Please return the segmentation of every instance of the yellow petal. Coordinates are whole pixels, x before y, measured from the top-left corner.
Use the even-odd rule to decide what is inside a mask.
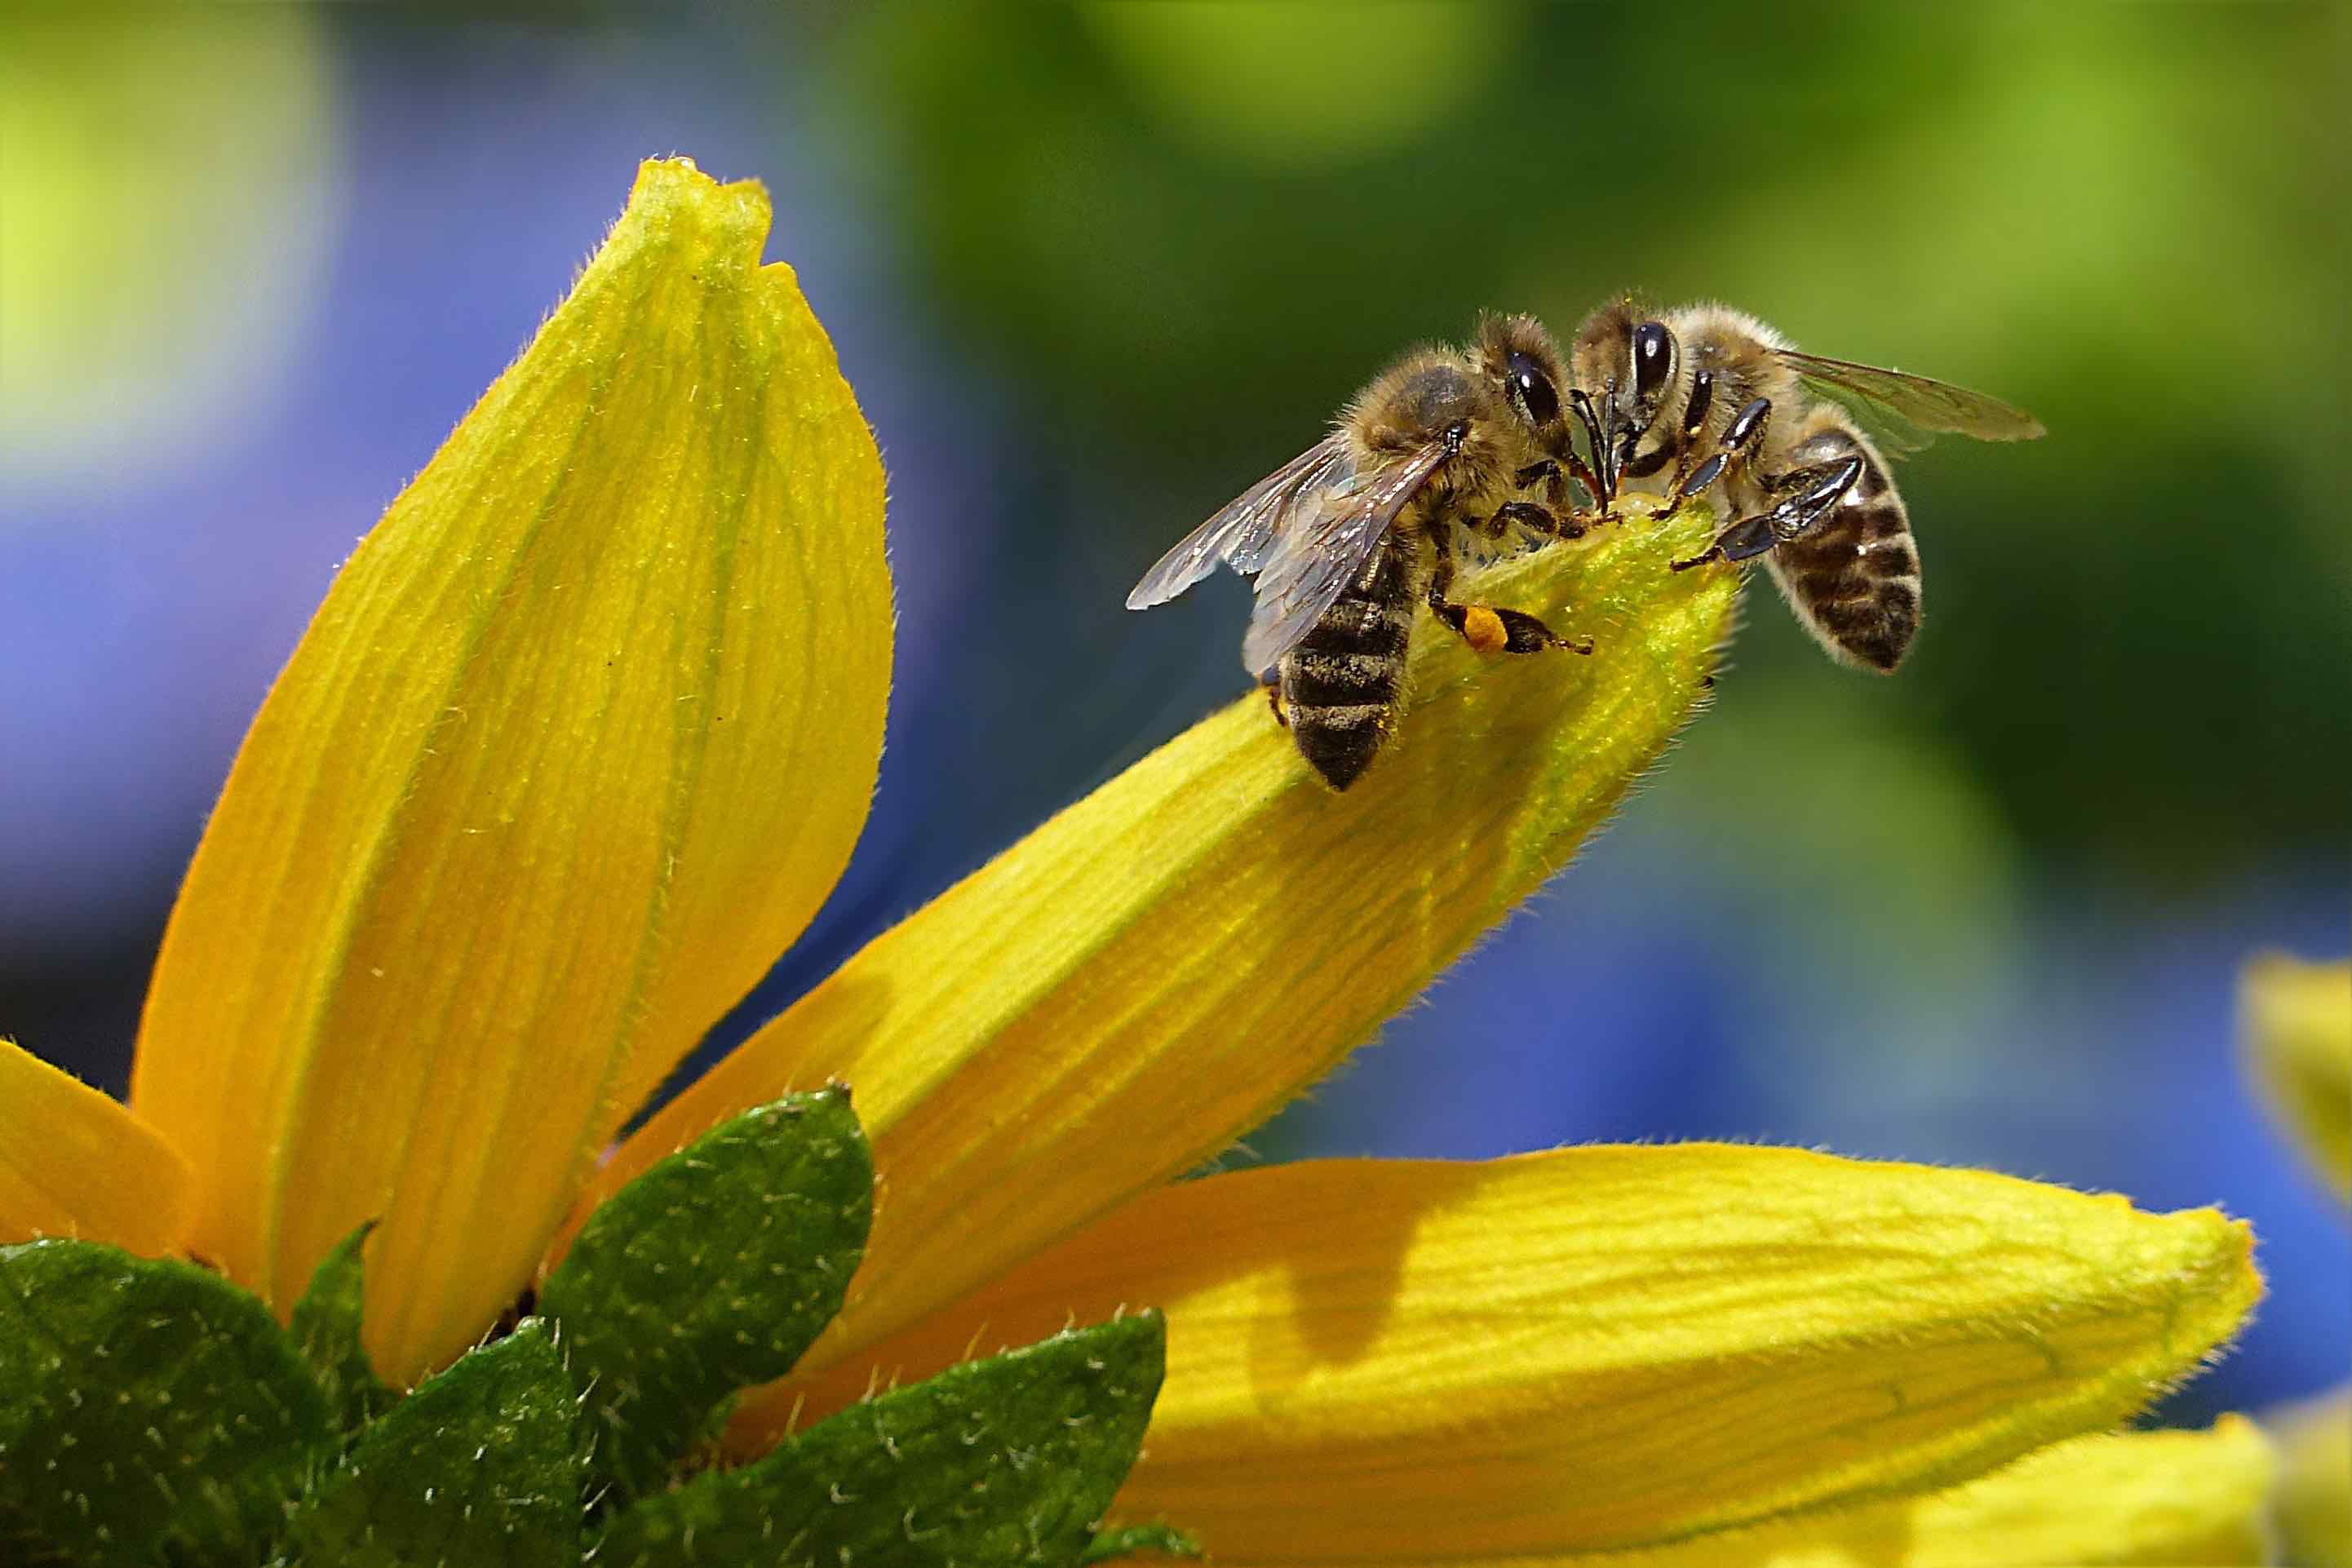
[[[2277,1115],[2297,1136],[2311,1161],[2341,1196],[2352,1197],[2352,962],[2308,963],[2273,953],[2255,959],[2245,967],[2242,996],[2244,1033],[2253,1068],[2265,1086]]]
[[[1626,1553],[1486,1560],[1480,1568],[2247,1568],[2268,1560],[2263,1507],[2273,1465],[2268,1447],[2252,1423],[2232,1415],[2207,1432],[2161,1431],[2086,1436],[2050,1447],[1980,1479],[1928,1496],[1804,1516],[1780,1524],[1701,1536],[1673,1547]],[[1218,1568],[1252,1568],[1251,1564],[1221,1558]]]
[[[186,1163],[165,1141],[116,1101],[0,1037],[0,1243],[58,1236],[109,1242],[144,1256],[163,1256],[184,1247],[190,1203],[190,1173]]]
[[[1454,1563],[1659,1544],[1799,1510],[1956,1485],[2053,1440],[2110,1426],[2199,1364],[2238,1326],[2259,1293],[2246,1229],[2210,1211],[2149,1216],[2122,1201],[1974,1172],[1846,1161],[1800,1151],[1692,1145],[1572,1150],[1483,1163],[1336,1160],[1211,1177],[1156,1192],[850,1365],[762,1392],[739,1418],[739,1444],[825,1411],[878,1379],[913,1379],[961,1356],[1148,1303],[1168,1312],[1168,1371],[1145,1450],[1114,1516],[1178,1523],[1221,1562]]]
[[[2352,1391],[2341,1390],[2333,1394],[2267,1415],[2264,1420],[2276,1436],[2281,1453],[2281,1477],[2274,1500],[2274,1519],[2282,1552],[2278,1560],[2299,1568],[2352,1568]]]
[[[385,1376],[407,1381],[468,1343],[524,1283],[594,1152],[668,1068],[797,934],[836,878],[863,819],[878,761],[892,630],[877,453],[790,269],[758,265],[770,207],[756,184],[718,185],[684,163],[646,164],[625,215],[566,300],[352,556],[254,724],[173,911],[142,1030],[132,1102],[189,1153],[201,1183],[196,1246],[285,1310],[325,1250],[361,1220],[381,1216],[368,1267],[367,1344]]]
[[[1728,622],[1736,581],[1729,572],[1668,573],[1667,561],[1707,538],[1708,520],[1694,514],[1664,528],[1633,521],[1582,552],[1554,548],[1506,564],[1463,592],[1546,616],[1563,635],[1591,635],[1599,651],[1485,661],[1435,624],[1422,626],[1412,653],[1414,701],[1390,752],[1344,796],[1315,781],[1260,695],[1244,698],[1181,735],[876,942],[653,1119],[597,1176],[604,1194],[733,1110],[834,1079],[854,1086],[883,1186],[872,1238],[847,1306],[804,1364],[835,1363],[1143,1190],[1220,1151],[1331,1068],[1569,859],[1692,710]]]

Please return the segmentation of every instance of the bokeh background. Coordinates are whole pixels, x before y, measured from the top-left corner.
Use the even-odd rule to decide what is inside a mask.
[[[0,1029],[110,1089],[124,1085],[139,998],[171,896],[243,727],[346,552],[530,331],[616,213],[640,156],[677,153],[774,193],[772,256],[795,265],[882,439],[902,614],[898,685],[876,813],[840,896],[713,1047],[794,997],[847,952],[1053,810],[1236,691],[1245,585],[1226,577],[1147,617],[1122,611],[1124,590],[1169,542],[1292,451],[1394,350],[1496,307],[1538,310],[1561,329],[1612,289],[1729,299],[1820,351],[1929,371],[2032,406],[2053,434],[2028,448],[1941,442],[1902,470],[1928,568],[1928,622],[1912,662],[1892,681],[1832,668],[1762,590],[1715,707],[1600,844],[1336,1081],[1259,1134],[1236,1160],[1349,1152],[1475,1157],[1589,1139],[1750,1138],[2007,1171],[2252,1217],[2273,1293],[2242,1348],[2161,1413],[2180,1421],[2319,1389],[2352,1367],[2352,1251],[2342,1216],[2275,1139],[2234,1062],[2234,973],[2255,948],[2339,955],[2352,941],[2352,537],[2346,509],[2348,7],[1827,7],[1797,14],[1688,0],[1648,12],[1397,5],[507,10],[276,5],[8,11],[0,46]]]

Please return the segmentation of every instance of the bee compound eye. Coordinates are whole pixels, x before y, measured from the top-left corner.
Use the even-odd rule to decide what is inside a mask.
[[[1514,352],[1508,357],[1508,370],[1517,399],[1533,423],[1539,426],[1547,426],[1557,421],[1559,416],[1559,405],[1557,390],[1549,375],[1531,357],[1523,353]]]
[[[1647,401],[1658,395],[1672,371],[1673,340],[1662,322],[1645,322],[1635,330],[1633,340],[1634,391],[1638,398]]]

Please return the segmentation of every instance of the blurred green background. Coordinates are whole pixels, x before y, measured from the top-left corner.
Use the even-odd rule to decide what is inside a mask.
[[[1235,691],[1246,589],[1227,578],[1142,618],[1119,605],[1144,564],[1216,505],[1311,440],[1345,396],[1409,342],[1463,335],[1481,308],[1537,310],[1561,331],[1612,289],[1725,299],[1821,352],[1935,374],[2030,406],[2052,434],[2022,448],[1941,441],[1899,471],[1926,561],[1926,630],[1893,680],[1832,668],[1759,583],[1717,703],[1609,838],[1338,1083],[1253,1142],[1261,1157],[1355,1151],[1478,1155],[1593,1137],[1745,1136],[2000,1168],[2253,1215],[2277,1290],[2252,1340],[2179,1414],[2306,1392],[2352,1365],[2352,1248],[2240,1087],[2231,1051],[2235,966],[2255,946],[2342,952],[2352,831],[2352,538],[2343,499],[2351,13],[2345,6],[1552,7],[1184,4],[1063,7],[14,9],[0,27],[0,684],[12,759],[0,776],[0,1029],[119,1087],[154,936],[237,735],[341,554],[524,338],[617,209],[637,157],[677,152],[775,193],[776,237],[839,344],[889,463],[903,658],[877,815],[839,900],[718,1044],[1041,816]]]

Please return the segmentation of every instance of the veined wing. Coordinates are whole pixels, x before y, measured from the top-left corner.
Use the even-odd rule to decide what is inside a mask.
[[[1345,436],[1334,433],[1262,479],[1186,536],[1147,572],[1125,601],[1129,609],[1146,609],[1181,595],[1225,562],[1244,575],[1256,574],[1276,537],[1294,513],[1312,510],[1355,479],[1353,458]]]
[[[1370,558],[1404,508],[1457,447],[1443,439],[1426,444],[1407,457],[1356,476],[1342,492],[1327,499],[1318,511],[1276,533],[1258,574],[1255,611],[1243,649],[1244,666],[1255,676],[1269,668],[1301,640]]]
[[[2045,434],[2045,427],[2032,414],[1997,398],[1923,376],[1788,350],[1775,350],[1779,358],[1791,365],[1813,394],[1849,404],[1858,400],[1878,412],[1894,416],[1923,434],[1951,433],[1988,441],[2011,441],[2036,438]]]

